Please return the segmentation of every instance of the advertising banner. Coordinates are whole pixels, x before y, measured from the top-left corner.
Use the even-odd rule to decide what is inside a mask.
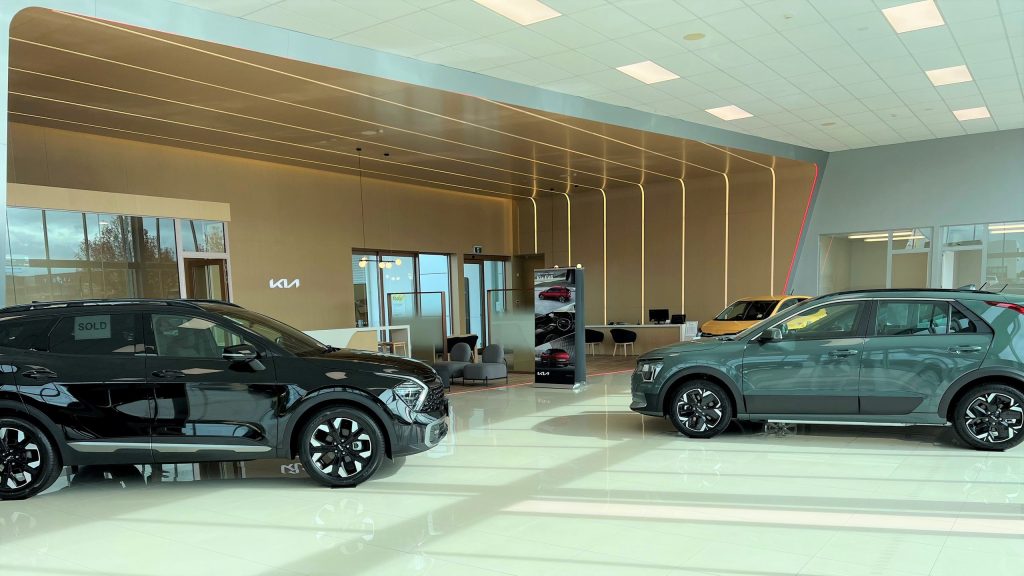
[[[535,387],[574,388],[586,382],[585,328],[583,298],[584,293],[583,286],[584,272],[582,268],[535,269],[534,276],[535,349]]]

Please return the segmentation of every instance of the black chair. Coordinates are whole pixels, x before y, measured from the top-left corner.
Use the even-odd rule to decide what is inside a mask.
[[[615,344],[613,351],[613,356],[615,356],[620,345],[623,347],[624,355],[635,355],[634,344],[637,338],[637,333],[630,330],[616,328],[610,330],[612,339]]]
[[[670,322],[672,324],[686,324],[686,314],[672,314]]]
[[[603,343],[605,336],[604,332],[597,330],[589,329],[585,329],[585,342],[589,353],[593,355],[597,353],[597,346],[601,344],[603,348]]]

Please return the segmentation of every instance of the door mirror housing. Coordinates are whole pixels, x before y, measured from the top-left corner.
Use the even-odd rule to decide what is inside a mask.
[[[778,328],[769,328],[764,331],[757,337],[757,342],[762,343],[775,342],[783,339],[782,331]]]
[[[247,344],[236,345],[225,347],[222,355],[223,359],[234,362],[247,363],[256,360],[260,354],[251,346]]]

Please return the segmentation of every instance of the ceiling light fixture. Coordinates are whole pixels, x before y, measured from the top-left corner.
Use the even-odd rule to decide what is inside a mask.
[[[902,33],[945,25],[944,20],[933,0],[925,0],[894,7],[881,10],[896,33]]]
[[[527,26],[539,22],[560,16],[562,14],[537,0],[473,0],[477,3],[521,25]]]
[[[1001,229],[1020,228],[1024,228],[1024,223],[1016,223],[1012,224],[997,224],[989,225],[988,227],[990,231],[995,230]]]
[[[934,86],[939,86],[959,83],[972,81],[972,77],[966,65],[956,66],[926,71],[926,74]]]
[[[683,36],[683,39],[687,41],[696,41],[704,39],[706,37],[704,33],[698,33],[690,33]]]
[[[969,120],[988,118],[991,116],[986,106],[982,106],[980,107],[957,110],[953,112],[956,118],[961,122]]]
[[[618,70],[638,80],[647,84],[652,84],[680,78],[678,75],[649,60],[645,61],[623,66],[617,67]]]
[[[723,120],[729,121],[734,120],[751,117],[754,115],[734,105],[728,105],[720,107],[704,110],[707,112]]]

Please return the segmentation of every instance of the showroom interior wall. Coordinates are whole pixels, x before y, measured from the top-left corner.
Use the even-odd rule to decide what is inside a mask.
[[[9,181],[13,183],[228,203],[232,214],[229,231],[233,300],[308,330],[354,326],[352,248],[444,253],[457,255],[461,271],[461,256],[481,244],[492,255],[512,254],[512,201],[364,178],[361,187],[356,176],[10,122]],[[301,279],[299,289],[270,289],[269,279]]]
[[[794,288],[799,292],[817,294],[820,289],[818,285],[819,237],[824,234],[1024,220],[1024,129],[979,134],[837,152],[830,154],[808,223],[794,278]]]
[[[699,177],[684,178],[685,192],[679,180],[657,179],[643,185],[643,203],[638,185],[622,185],[600,190],[578,188],[569,190],[571,212],[563,191],[539,191],[535,199],[537,207],[537,252],[545,255],[547,265],[569,266],[569,243],[571,238],[571,265],[582,264],[588,269],[587,319],[589,324],[600,324],[606,317],[609,322],[646,323],[648,308],[665,308],[686,313],[689,319],[705,321],[719,312],[728,302],[741,297],[783,291],[815,173],[813,164],[790,162],[776,167],[774,247],[772,240],[772,191],[770,170],[759,167],[736,172],[729,177],[728,243],[726,239],[726,185],[724,176],[704,171]],[[533,252],[533,202],[517,201],[517,253]],[[607,241],[607,294],[605,290],[605,260],[602,248]],[[601,230],[606,215],[608,228]],[[641,246],[641,230],[646,241]],[[641,227],[641,204],[644,216]]]

